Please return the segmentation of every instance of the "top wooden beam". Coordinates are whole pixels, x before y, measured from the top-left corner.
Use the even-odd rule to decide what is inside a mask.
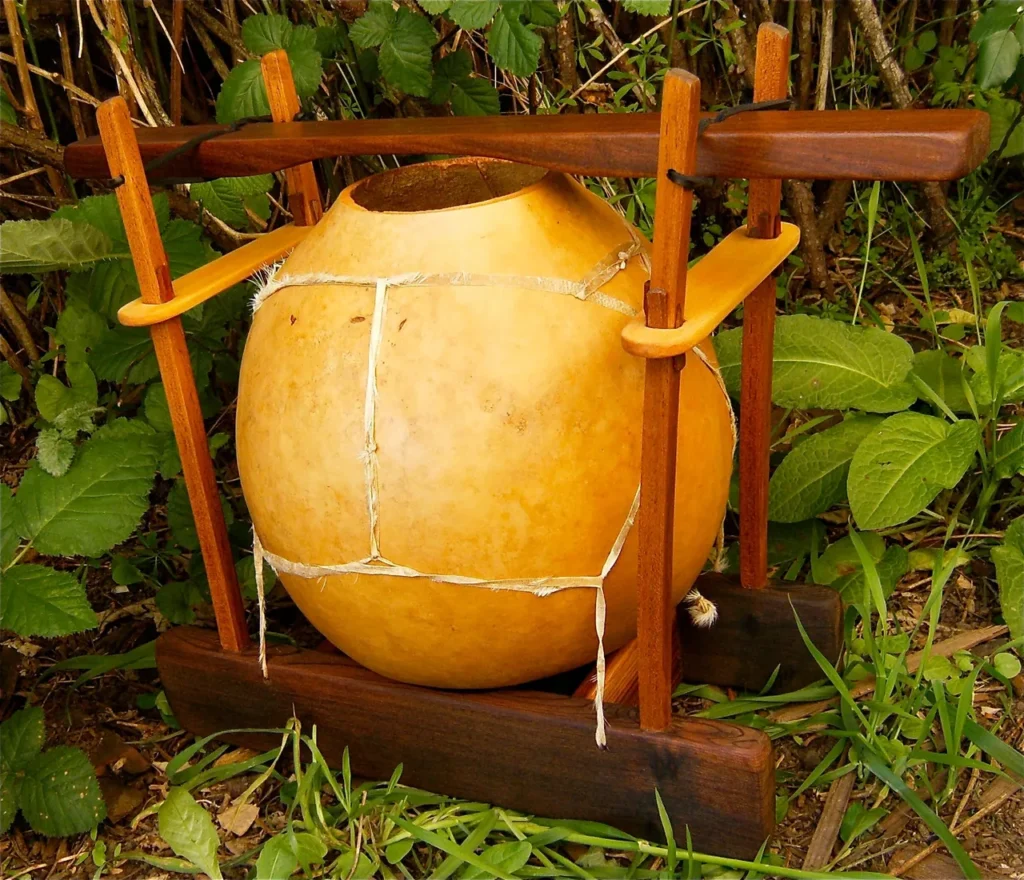
[[[341,155],[410,154],[475,155],[512,160],[570,173],[622,177],[652,177],[657,171],[659,114],[602,113],[581,115],[432,118],[250,124],[240,130],[205,142],[148,174],[152,183],[168,179],[204,179],[272,172],[324,158]],[[989,146],[988,114],[971,110],[860,110],[856,111],[768,111],[740,113],[708,128],[698,141],[697,175],[727,178],[779,178],[919,181],[957,179],[981,164]],[[217,125],[137,129],[140,150],[147,163]],[[67,146],[64,157],[67,170],[75,178],[101,178],[109,175],[99,138],[90,138]]]

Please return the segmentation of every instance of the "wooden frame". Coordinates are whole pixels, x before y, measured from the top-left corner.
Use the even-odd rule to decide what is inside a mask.
[[[744,113],[699,132],[700,82],[682,70],[667,73],[662,114],[305,123],[290,122],[299,108],[286,56],[275,51],[261,62],[274,121],[206,141],[161,166],[161,174],[196,178],[286,170],[293,223],[173,283],[157,227],[143,162],[186,144],[199,128],[133,130],[124,100],[108,100],[98,110],[100,137],[69,146],[64,157],[72,175],[124,177],[116,191],[143,295],[120,311],[125,324],[151,327],[213,598],[218,633],[177,627],[157,640],[157,665],[175,714],[193,732],[282,724],[293,711],[319,728],[319,743],[327,758],[337,762],[348,745],[356,773],[383,777],[402,761],[407,783],[555,817],[573,816],[608,821],[648,837],[662,834],[654,793],[657,787],[682,841],[688,828],[697,850],[751,857],[772,830],[774,807],[774,764],[770,740],[761,732],[724,722],[672,717],[671,693],[681,675],[757,689],[779,667],[777,682],[792,688],[818,672],[794,634],[793,607],[820,648],[833,660],[841,649],[841,604],[831,590],[768,585],[766,534],[771,365],[775,283],[770,274],[796,243],[795,231],[779,222],[781,176],[948,180],[968,172],[985,157],[988,116],[970,111],[819,113]],[[641,469],[644,490],[639,514],[638,639],[609,659],[607,684],[608,750],[593,746],[592,683],[584,680],[573,695],[528,688],[457,694],[387,681],[339,655],[276,647],[269,650],[267,679],[262,678],[248,634],[179,315],[287,252],[323,212],[312,161],[329,155],[382,152],[407,154],[426,151],[508,158],[585,174],[659,175],[651,285],[646,295],[646,322],[625,328],[625,348],[647,359]],[[741,454],[741,580],[704,575],[698,588],[719,604],[720,621],[710,635],[693,629],[670,605],[676,438],[681,363],[687,352],[740,302],[745,302]],[[687,275],[691,191],[667,178],[669,168],[683,175],[751,176],[748,225]],[[755,99],[785,97],[790,35],[767,24],[759,30]],[[263,746],[258,735],[232,735],[232,741]],[[721,266],[747,264],[725,280]]]

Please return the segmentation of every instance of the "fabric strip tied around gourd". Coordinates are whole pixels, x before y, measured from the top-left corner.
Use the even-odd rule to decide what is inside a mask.
[[[645,242],[636,235],[604,258],[581,281],[553,277],[463,273],[408,273],[385,278],[314,273],[294,275],[282,273],[280,264],[269,268],[255,278],[258,289],[251,302],[254,314],[274,293],[287,287],[316,285],[371,286],[375,289],[373,318],[370,330],[369,359],[364,407],[364,447],[359,456],[364,464],[370,552],[364,559],[339,564],[311,565],[283,558],[263,548],[254,526],[253,547],[259,614],[259,660],[264,677],[269,677],[266,656],[266,619],[263,566],[267,562],[275,572],[315,579],[342,574],[380,575],[425,579],[433,582],[477,588],[523,592],[543,597],[568,589],[595,589],[595,627],[597,638],[595,708],[597,721],[595,737],[598,747],[606,747],[604,696],[606,670],[604,643],[606,608],[604,581],[617,561],[636,518],[640,502],[640,486],[636,490],[630,509],[598,575],[489,579],[453,574],[422,572],[388,559],[380,554],[379,479],[375,424],[377,404],[377,368],[390,289],[441,285],[485,288],[499,286],[548,292],[567,296],[632,317],[636,312],[629,304],[600,290],[635,257],[641,260],[649,275],[650,269]],[[690,590],[684,600],[692,621],[699,626],[711,626],[717,618],[717,607],[695,589]],[[735,416],[720,373],[698,347],[693,351],[713,373],[730,410],[734,450],[737,436]],[[717,564],[724,558],[721,529],[717,551]]]

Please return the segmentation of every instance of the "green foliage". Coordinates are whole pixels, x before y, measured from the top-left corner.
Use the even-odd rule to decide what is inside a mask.
[[[86,597],[84,588],[72,574],[41,565],[29,564],[17,564],[5,571],[3,588],[0,592],[0,626],[26,636],[56,637],[90,629],[97,625],[97,619]]]
[[[460,50],[444,57],[436,64],[430,98],[433,104],[449,103],[454,113],[461,116],[486,115],[496,115],[500,110],[497,91],[487,80],[472,76],[472,61],[468,51]]]
[[[212,214],[232,226],[239,228],[248,226],[247,208],[264,219],[269,216],[269,201],[266,195],[274,184],[273,175],[266,174],[246,177],[224,178],[202,183],[195,183],[190,188],[190,198],[199,203]]]
[[[1000,588],[1000,603],[1004,619],[1009,627],[1013,638],[1017,639],[1024,638],[1024,517],[1019,517],[1008,527],[1001,544],[992,550],[992,558],[996,566],[997,576]]]
[[[48,836],[66,836],[87,831],[100,823],[106,816],[106,809],[91,763],[80,749],[61,746],[42,752],[45,735],[42,710],[35,708],[26,708],[17,712],[0,725],[0,833],[7,832],[19,808],[33,830]]]
[[[62,269],[82,271],[115,256],[125,257],[126,251],[115,252],[114,242],[100,230],[88,224],[73,224],[66,219],[56,216],[46,221],[10,221],[4,224],[3,234],[0,238],[0,274],[19,274],[40,273]]]
[[[212,819],[184,787],[172,788],[158,812],[158,826],[160,835],[176,853],[194,864],[213,880],[220,880],[222,874],[217,858],[219,841]]]

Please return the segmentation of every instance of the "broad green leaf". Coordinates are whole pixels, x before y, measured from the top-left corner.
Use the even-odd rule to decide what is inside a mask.
[[[876,328],[859,326],[805,315],[780,316],[776,323],[772,399],[780,406],[800,408],[859,409],[871,412],[890,412],[906,409],[918,396],[906,379],[913,364],[913,352],[906,340]],[[722,376],[732,397],[739,397],[742,327],[718,334],[714,339]]]
[[[148,496],[156,469],[155,453],[152,443],[141,437],[109,438],[98,434],[82,445],[76,461],[63,477],[50,477],[37,467],[30,468],[22,479],[18,495],[18,507],[22,536],[31,539],[36,550],[46,555],[99,555],[130,536],[148,505]]]
[[[320,838],[311,833],[289,831],[285,836],[303,871],[307,874],[311,873],[312,866],[321,862],[327,854],[327,847]]]
[[[117,383],[142,384],[154,378],[160,373],[148,328],[116,326],[105,331],[94,347],[89,362],[98,378]]]
[[[909,569],[909,555],[903,547],[894,544],[886,548],[881,557],[874,560],[876,573],[881,587],[883,599],[891,595],[900,579]],[[870,585],[868,581],[868,574],[862,567],[856,571],[838,578],[831,583],[831,587],[841,594],[847,604],[865,608],[871,607]]]
[[[994,33],[979,42],[978,47],[977,66],[978,86],[983,89],[999,87],[1014,75],[1022,50],[1021,45],[1013,31],[1008,31]]]
[[[396,16],[396,11],[389,0],[373,0],[369,5],[367,12],[354,22],[349,30],[349,36],[357,47],[364,49],[380,46],[391,34],[395,24]]]
[[[91,369],[85,364],[78,361],[66,364],[66,372],[72,387],[67,387],[55,377],[47,373],[40,377],[35,390],[36,406],[43,418],[50,422],[55,422],[64,411],[78,404],[83,404],[89,407],[95,407],[98,399],[98,392],[96,378]]]
[[[287,880],[298,870],[298,860],[285,834],[281,833],[270,838],[263,847],[256,864],[256,880]]]
[[[154,384],[147,389],[144,400],[144,410],[147,421],[156,430],[160,432],[173,432],[173,424],[169,410],[165,389],[162,381]]]
[[[489,80],[472,76],[472,61],[468,52],[461,49],[441,59],[435,67],[430,100],[437,105],[450,102],[454,113],[458,115],[497,115],[500,110],[498,93]]]
[[[20,515],[16,512],[17,502],[10,488],[5,484],[0,483],[0,567],[6,566],[13,559],[19,543],[19,537],[16,525]]]
[[[668,15],[671,3],[671,0],[624,0],[623,7],[625,10],[643,15],[660,16]]]
[[[449,17],[454,23],[467,30],[482,28],[491,22],[500,5],[498,0],[456,0],[451,5],[448,12]]]
[[[88,293],[80,290],[77,294],[69,294],[66,299],[64,308],[58,317],[56,325],[56,336],[59,342],[64,345],[66,357],[69,362],[85,362],[92,348],[99,340],[107,329],[107,324],[103,316],[90,307]]]
[[[999,588],[1000,605],[1004,619],[1010,630],[1012,638],[1016,639],[1024,637],[1024,516],[1013,521],[1005,533],[1002,544],[992,549],[991,556],[996,568],[996,577]]]
[[[1002,148],[1001,158],[1010,158],[1024,153],[1024,126],[1015,123],[1022,110],[1020,102],[1012,99],[1004,98],[992,98],[984,108],[990,117],[990,136],[989,147],[990,153]],[[1012,127],[1014,128],[1004,146],[1002,145]]]
[[[14,713],[0,725],[0,760],[10,769],[22,769],[27,765],[41,752],[45,737],[44,713],[40,707],[26,707]]]
[[[532,854],[532,846],[528,841],[522,840],[497,844],[486,848],[480,854],[480,859],[492,868],[490,870],[478,867],[470,866],[460,875],[463,880],[488,880],[495,876],[496,871],[503,871],[509,874],[514,874],[527,864]]]
[[[54,421],[54,427],[62,437],[71,440],[76,438],[78,434],[82,432],[91,434],[95,429],[94,418],[99,408],[85,400],[75,403],[61,411]]]
[[[900,413],[889,418],[863,441],[854,454],[848,479],[851,509],[858,526],[863,529],[878,529],[902,523],[922,510],[944,489],[951,489],[956,485],[974,460],[981,430],[976,422],[963,420],[950,424],[941,419],[917,413]]]
[[[207,600],[198,585],[192,581],[168,582],[159,588],[155,598],[157,606],[161,613],[173,624],[186,625],[193,623],[196,618],[195,608]]]
[[[48,428],[40,431],[36,439],[37,457],[40,467],[52,476],[59,477],[66,473],[70,466],[75,454],[75,446],[68,440],[61,436],[61,432],[54,428]]]
[[[88,831],[106,818],[106,807],[98,785],[92,764],[80,749],[60,745],[39,755],[26,767],[21,792],[20,804],[23,815],[34,830],[48,836],[67,836]]]
[[[381,46],[378,60],[382,74],[389,84],[410,95],[426,97],[430,94],[432,75],[432,51],[436,34],[428,19],[401,7],[397,11],[391,31]]]
[[[224,125],[243,118],[269,115],[270,110],[265,88],[260,62],[251,58],[243,62],[231,70],[222,85],[216,104],[216,121]]]
[[[964,387],[970,376],[970,372],[963,360],[953,358],[944,351],[933,349],[915,353],[913,372],[934,391],[939,398],[955,413],[972,413]]]
[[[317,31],[306,25],[295,26],[289,38],[286,49],[296,91],[300,98],[309,98],[315,93],[321,79],[323,70],[322,57],[317,48]]]
[[[3,576],[3,588],[0,592],[0,626],[13,631],[24,637],[34,636],[47,637],[63,636],[93,628],[97,625],[97,618],[87,599],[84,588],[72,574],[41,565],[19,564],[8,569]]]
[[[524,18],[530,23],[542,27],[555,26],[562,16],[563,12],[553,0],[526,0],[523,9]]]
[[[978,43],[998,33],[1010,30],[1020,17],[1019,2],[995,2],[988,7],[971,29],[969,36],[971,42]]]
[[[838,579],[861,571],[863,566],[852,539],[847,535],[829,545],[819,558],[814,572],[816,584],[830,585]],[[873,532],[864,532],[859,535],[871,559],[876,562],[883,557],[886,547],[885,539]]]
[[[848,844],[869,830],[888,814],[887,810],[880,808],[868,809],[860,802],[856,800],[847,810],[841,823],[840,834],[844,842]]]
[[[5,835],[12,824],[17,814],[21,788],[21,777],[6,767],[2,760],[0,760],[0,835]],[[7,106],[0,101],[0,111]],[[0,113],[0,120],[6,121],[2,112]]]
[[[3,233],[0,237],[0,274],[36,274],[59,270],[81,271],[113,256],[113,244],[108,236],[88,224],[74,224],[65,219],[51,217],[44,221],[8,221],[3,224]]]
[[[188,550],[199,550],[199,541],[189,500],[186,486],[183,480],[177,480],[168,494],[167,503],[167,519],[172,535],[177,543]],[[230,505],[222,494],[221,504],[226,523],[230,525],[234,520]]]
[[[129,257],[126,234],[115,193],[106,195],[86,197],[75,204],[62,206],[54,213],[53,217],[69,220],[74,223],[88,224],[100,230],[112,240],[119,251],[123,251],[122,256]],[[169,216],[169,204],[165,196],[155,196],[154,205],[157,213],[158,225],[166,223]]]
[[[244,20],[241,29],[241,34],[244,45],[252,53],[258,56],[264,55],[276,49],[287,49],[293,29],[293,25],[286,16],[275,14],[259,14],[250,16]]]
[[[22,380],[20,376],[5,360],[0,363],[0,398],[12,402],[16,400],[20,397],[22,385]]]
[[[1004,347],[999,354],[996,374],[997,382],[1002,392],[1003,404],[1024,402],[1024,351]],[[990,405],[992,398],[986,358],[985,346],[976,345],[971,347],[966,353],[965,357],[976,374],[971,381],[971,388],[979,405],[984,407]]]
[[[452,4],[454,0],[418,0],[418,5],[426,12],[430,15],[442,15]]]
[[[523,8],[523,3],[506,0],[500,6],[494,18],[488,33],[488,50],[498,67],[517,76],[527,77],[534,73],[538,66],[542,41],[539,35],[530,30],[520,19],[520,13]]]
[[[993,459],[993,474],[998,479],[1006,479],[1024,470],[1024,420],[1019,420],[1011,430],[998,436],[994,444]]]
[[[1020,673],[1022,668],[1020,659],[1008,651],[1004,651],[997,654],[993,657],[993,665],[998,673],[1008,679],[1012,679]]]
[[[137,584],[143,582],[144,576],[142,572],[123,555],[118,554],[113,557],[111,568],[111,577],[116,584],[126,586]]]
[[[779,522],[799,522],[824,512],[846,498],[846,479],[854,452],[865,436],[883,421],[879,416],[865,416],[847,420],[827,430],[811,436],[795,447],[786,457],[772,476],[770,485],[769,519]]]
[[[172,789],[158,811],[158,829],[160,835],[176,854],[190,861],[215,880],[221,880],[222,875],[217,858],[219,841],[212,819],[185,788],[177,787]]]
[[[246,177],[222,178],[206,182],[192,184],[189,195],[191,200],[200,203],[210,213],[234,227],[245,227],[249,225],[249,220],[245,210],[245,196],[265,195],[273,185],[273,175],[266,174]]]

